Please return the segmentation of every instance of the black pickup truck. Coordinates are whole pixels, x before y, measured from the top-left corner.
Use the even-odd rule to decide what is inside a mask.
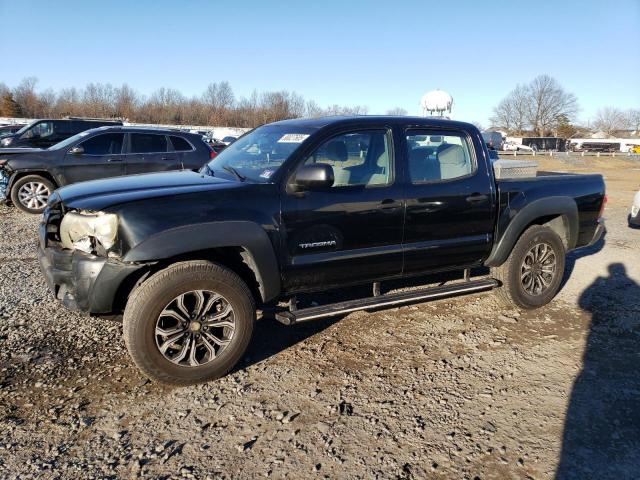
[[[550,302],[562,284],[566,251],[594,243],[602,236],[605,187],[602,176],[540,173],[530,178],[497,180],[481,133],[471,124],[438,119],[403,117],[337,117],[283,121],[258,128],[240,138],[200,170],[139,175],[80,183],[59,189],[51,196],[39,230],[39,260],[46,280],[56,297],[67,307],[100,314],[124,311],[124,335],[127,348],[138,367],[151,378],[168,383],[187,384],[219,377],[229,371],[244,354],[252,335],[257,308],[274,311],[277,320],[289,324],[353,311],[497,288],[499,298],[518,308],[535,308]],[[428,274],[449,275],[458,270],[461,278],[439,286],[381,294],[381,281]],[[370,283],[373,295],[326,304],[303,307],[297,300],[321,292]],[[491,271],[491,275],[474,275],[478,268]]]

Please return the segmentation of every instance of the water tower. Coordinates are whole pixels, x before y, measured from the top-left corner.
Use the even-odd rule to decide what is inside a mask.
[[[422,97],[420,101],[420,105],[423,116],[432,116],[445,117],[445,112],[450,114],[452,109],[453,99],[450,94],[441,90],[437,89],[428,92],[424,95]]]

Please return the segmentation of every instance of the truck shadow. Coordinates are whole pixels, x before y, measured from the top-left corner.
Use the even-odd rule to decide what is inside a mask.
[[[593,245],[575,250],[571,251],[566,255],[564,276],[561,285],[559,292],[562,290],[568,281],[572,274],[577,260],[583,257],[594,255],[602,250],[605,246],[607,233],[605,231],[600,239]]]
[[[609,266],[608,276],[597,278],[582,294],[579,300],[580,307],[591,314],[591,322],[583,358],[583,367],[573,386],[565,420],[560,460],[556,473],[556,479],[616,479],[640,477],[640,346],[640,309],[637,304],[640,297],[640,286],[627,275],[624,264],[614,263]]]
[[[252,340],[246,353],[242,360],[233,368],[232,372],[242,370],[259,363],[321,332],[332,325],[340,321],[345,316],[332,317],[324,320],[316,320],[302,323],[291,326],[284,325],[269,316],[257,322],[254,331]]]

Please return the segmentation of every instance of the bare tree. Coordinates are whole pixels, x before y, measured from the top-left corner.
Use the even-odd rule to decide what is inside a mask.
[[[531,99],[528,87],[524,85],[517,85],[494,109],[494,114],[490,120],[493,126],[503,128],[515,134],[520,135],[526,130],[529,124],[528,117]]]
[[[567,92],[560,86],[556,80],[547,75],[540,75],[533,80],[528,86],[530,98],[529,109],[529,122],[534,132],[541,136],[545,136],[548,132],[552,131],[557,124],[561,116],[572,119],[579,110],[576,97],[572,94]]]
[[[58,93],[54,110],[54,115],[57,117],[61,117],[81,114],[80,111],[81,93],[74,87],[63,89]]]
[[[27,77],[22,80],[18,86],[14,89],[13,96],[16,102],[19,104],[24,115],[28,117],[34,117],[38,116],[40,106],[38,97],[35,90],[37,82],[37,78],[33,77]]]
[[[598,130],[600,130],[607,134],[613,134],[615,131],[627,128],[628,124],[628,119],[622,110],[612,107],[605,107],[598,110],[593,122],[593,126]]]
[[[386,111],[386,115],[391,115],[404,116],[408,114],[407,110],[403,108],[399,107],[395,107]]]
[[[640,109],[629,109],[626,113],[627,124],[628,128],[634,129],[636,133],[640,132]]]
[[[139,106],[140,100],[136,92],[126,84],[124,84],[120,87],[115,89],[114,94],[114,116],[127,119],[135,117],[136,110]]]
[[[323,109],[312,101],[307,101],[299,94],[285,90],[259,93],[255,91],[248,97],[237,100],[228,82],[211,83],[202,95],[187,98],[177,90],[169,88],[160,88],[147,97],[141,95],[125,84],[114,88],[111,84],[89,83],[84,89],[66,88],[56,92],[50,89],[40,93],[36,92],[37,79],[30,77],[24,79],[13,91],[0,82],[0,111],[7,111],[11,116],[24,115],[34,117],[49,116],[55,118],[67,116],[121,117],[133,122],[165,124],[218,125],[245,127],[255,127],[268,122],[291,118],[337,114],[348,115],[366,114],[368,110],[365,106],[347,107],[336,105]]]
[[[572,120],[578,111],[578,105],[576,97],[562,88],[555,79],[547,75],[540,75],[527,85],[517,85],[494,109],[494,114],[491,119],[494,126],[501,127],[520,135],[530,128],[536,135],[543,136],[555,130],[561,120]]]

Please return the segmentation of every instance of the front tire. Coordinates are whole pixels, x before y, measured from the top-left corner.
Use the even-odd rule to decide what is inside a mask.
[[[554,231],[547,227],[539,225],[535,225],[530,227],[520,236],[507,260],[500,266],[492,269],[492,275],[503,285],[495,291],[499,299],[507,306],[515,306],[525,309],[535,309],[547,304],[554,298],[560,288],[564,273],[565,263],[565,249],[562,240]]]
[[[175,264],[153,275],[132,293],[124,313],[124,340],[130,355],[137,366],[149,378],[164,383],[178,385],[189,385],[218,378],[228,373],[244,354],[250,342],[255,322],[255,304],[249,288],[234,272],[220,265],[205,261],[188,261]]]
[[[51,181],[39,175],[28,175],[17,180],[11,190],[11,199],[13,204],[22,211],[32,214],[39,214],[43,212],[47,204],[48,199],[55,189],[55,187]]]

